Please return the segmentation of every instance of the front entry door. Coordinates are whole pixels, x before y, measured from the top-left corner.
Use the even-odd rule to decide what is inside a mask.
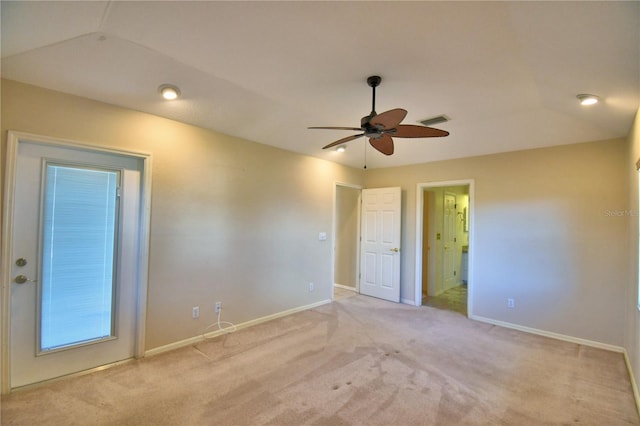
[[[11,242],[8,255],[11,262],[10,317],[10,387],[14,388],[81,371],[133,357],[135,353],[136,323],[136,300],[138,276],[139,229],[142,161],[138,158],[74,147],[25,141],[19,141],[15,165],[12,220],[10,224]]]
[[[401,187],[388,188],[366,189],[362,190],[362,218],[361,277],[360,292],[364,294],[395,302],[400,302],[400,250],[401,218]]]

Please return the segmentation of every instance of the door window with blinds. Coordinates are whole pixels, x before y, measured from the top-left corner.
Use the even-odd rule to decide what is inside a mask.
[[[119,215],[119,190],[122,171],[44,162],[43,211],[41,229],[41,279],[38,287],[39,307],[39,355],[114,338],[116,334],[115,313],[116,300],[117,242]]]

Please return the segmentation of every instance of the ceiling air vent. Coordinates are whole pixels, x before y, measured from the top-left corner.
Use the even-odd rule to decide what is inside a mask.
[[[445,122],[450,121],[449,117],[445,115],[440,115],[438,116],[418,121],[422,124],[426,126],[432,126],[441,123]]]

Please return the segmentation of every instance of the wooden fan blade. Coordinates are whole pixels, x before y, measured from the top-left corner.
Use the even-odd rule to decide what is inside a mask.
[[[380,127],[384,129],[391,129],[397,127],[407,114],[406,110],[397,108],[399,109],[393,109],[377,115],[370,120],[370,124]]]
[[[382,153],[386,155],[392,155],[394,151],[393,139],[388,135],[384,133],[381,137],[377,138],[370,138],[369,141],[372,146],[377,150]]]
[[[344,130],[359,131],[364,130],[360,128],[350,127],[308,127],[308,129],[319,129],[338,130]]]
[[[395,129],[395,131],[391,130],[389,134],[395,137],[410,138],[443,137],[449,135],[449,132],[442,130],[434,128],[416,125],[398,125]]]
[[[358,138],[364,136],[364,132],[363,134],[354,135],[340,139],[323,147],[323,149],[325,149],[345,143]],[[356,130],[361,130],[359,129],[358,129]]]

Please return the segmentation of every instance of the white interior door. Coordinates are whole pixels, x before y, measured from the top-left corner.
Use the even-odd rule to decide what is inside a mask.
[[[444,209],[443,220],[444,220],[443,235],[443,291],[455,286],[456,280],[456,204],[456,195],[452,193],[444,193]]]
[[[361,276],[360,293],[396,302],[400,302],[400,246],[401,224],[401,187],[387,188],[366,189],[362,190],[362,231],[361,260]]]
[[[138,276],[141,180],[143,164],[138,158],[68,146],[19,141],[15,166],[11,221],[8,226],[11,237],[8,253],[11,265],[9,336],[10,360],[10,387],[14,388],[89,369],[133,357],[136,343],[136,303]]]

